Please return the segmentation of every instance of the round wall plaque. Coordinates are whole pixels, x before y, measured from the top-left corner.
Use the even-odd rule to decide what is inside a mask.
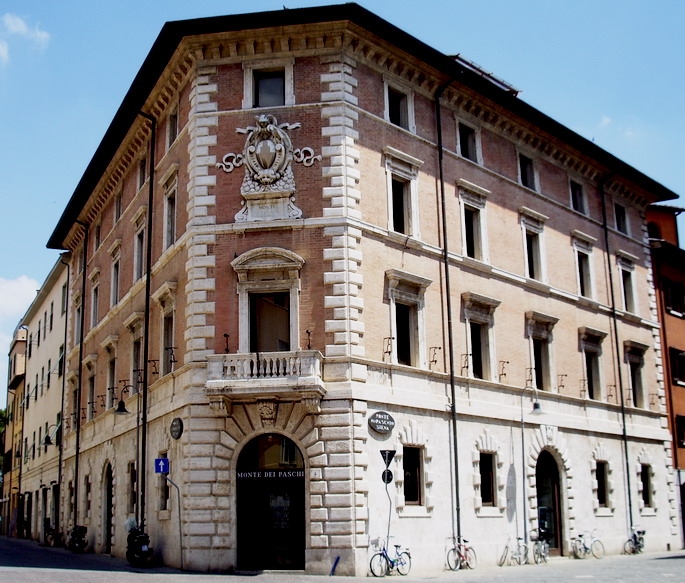
[[[175,439],[179,439],[183,432],[183,424],[182,419],[177,417],[173,419],[170,425],[170,432],[171,436]]]
[[[368,421],[369,426],[375,431],[379,433],[388,433],[395,427],[395,419],[387,412],[380,411],[373,414]]]

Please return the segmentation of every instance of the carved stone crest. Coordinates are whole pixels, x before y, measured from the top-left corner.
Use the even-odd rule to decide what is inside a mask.
[[[227,153],[216,166],[228,173],[239,166],[245,166],[245,175],[241,188],[241,194],[244,198],[242,210],[235,215],[236,222],[300,218],[303,212],[294,204],[296,188],[292,167],[293,161],[309,167],[317,160],[321,160],[322,155],[314,155],[314,150],[310,147],[294,149],[288,132],[301,127],[300,123],[285,123],[279,124],[274,115],[264,113],[256,117],[256,125],[245,128],[237,128],[236,132],[247,136],[242,154]]]
[[[276,414],[276,403],[272,401],[258,401],[258,405],[260,416],[263,426],[268,427],[273,427],[275,422]]]

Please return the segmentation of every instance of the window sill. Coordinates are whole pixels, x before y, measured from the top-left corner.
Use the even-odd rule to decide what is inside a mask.
[[[614,514],[614,509],[609,507],[600,507],[595,510],[595,516],[600,517],[612,517]]]
[[[158,520],[169,520],[171,516],[170,510],[160,510],[158,511],[157,512],[157,516]]]
[[[657,513],[656,508],[649,507],[645,507],[640,510],[640,515],[646,517],[652,517],[656,516]]]
[[[481,518],[498,518],[502,516],[504,512],[500,508],[492,506],[482,506],[476,510],[477,516]]]
[[[430,518],[432,513],[424,506],[405,506],[399,509],[399,517],[425,518]]]

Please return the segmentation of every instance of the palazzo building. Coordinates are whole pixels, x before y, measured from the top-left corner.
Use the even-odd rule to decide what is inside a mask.
[[[464,535],[475,545],[481,562],[494,563],[509,535],[528,536],[540,526],[550,532],[552,551],[567,556],[572,536],[596,528],[610,553],[620,553],[632,525],[647,528],[647,551],[681,547],[679,514],[666,412],[661,344],[645,211],[648,205],[676,198],[676,194],[532,107],[509,85],[461,58],[448,57],[355,4],[169,22],[163,27],[51,235],[48,247],[71,252],[60,529],[85,524],[91,550],[124,556],[127,519],[141,521],[163,563],[206,571],[276,569],[363,576],[380,538],[411,548],[414,573],[440,572],[453,536]]]

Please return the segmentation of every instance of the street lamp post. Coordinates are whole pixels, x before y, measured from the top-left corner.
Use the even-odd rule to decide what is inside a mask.
[[[542,414],[542,408],[538,398],[538,389],[532,386],[526,386],[521,393],[520,398],[521,444],[522,472],[522,497],[523,537],[524,543],[528,543],[527,507],[526,459],[525,442],[524,414],[523,403],[526,392],[529,388],[533,392],[532,399],[532,409],[531,414],[536,415]]]

